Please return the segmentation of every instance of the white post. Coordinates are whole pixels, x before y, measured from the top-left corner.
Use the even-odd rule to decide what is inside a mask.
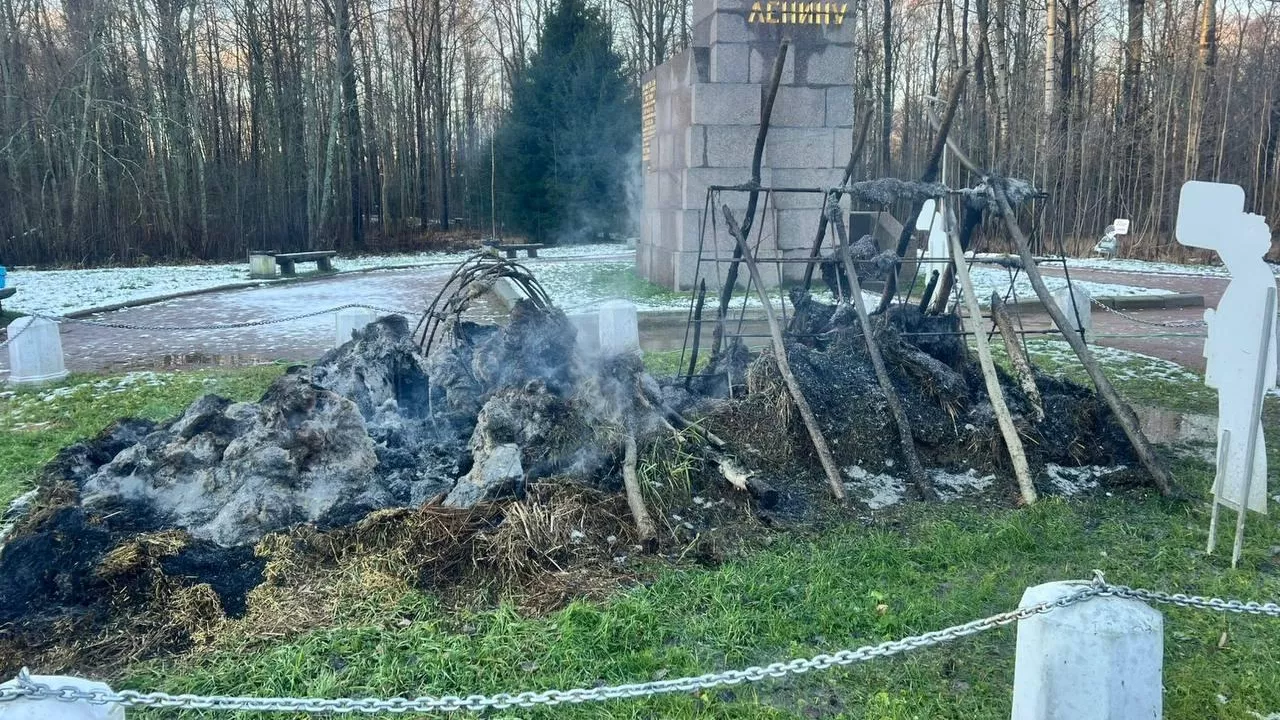
[[[0,704],[0,720],[125,720],[125,709],[116,704],[100,705],[83,702],[71,702],[52,699],[30,700],[26,698]],[[111,688],[103,683],[73,677],[32,675],[28,678],[33,682],[53,688],[72,687],[85,692],[112,692]],[[15,679],[0,684],[0,689],[10,689],[19,687],[19,681]]]
[[[352,333],[357,330],[363,330],[367,325],[376,321],[378,317],[374,311],[366,308],[348,308],[335,313],[335,332],[334,341],[335,347],[340,346],[352,340]]]
[[[10,382],[14,384],[37,384],[60,379],[68,375],[64,362],[63,352],[57,323],[44,318],[34,317],[21,317],[12,321],[8,327]]]
[[[606,357],[640,352],[637,309],[633,303],[621,300],[614,300],[601,303],[598,312],[600,352]]]
[[[1092,598],[1018,622],[1012,718],[1016,720],[1159,720],[1162,716],[1163,619],[1159,612],[1136,600],[1103,596]],[[1021,607],[1054,601],[1082,589],[1079,582],[1053,582],[1029,588],[1022,597]]]
[[[588,357],[598,356],[600,352],[600,326],[599,315],[597,311],[586,311],[568,314],[567,318],[574,327],[577,333],[577,346],[581,355]]]
[[[1051,295],[1074,328],[1078,316],[1080,328],[1087,338],[1092,332],[1092,301],[1090,296],[1083,288],[1073,286],[1062,288]]]

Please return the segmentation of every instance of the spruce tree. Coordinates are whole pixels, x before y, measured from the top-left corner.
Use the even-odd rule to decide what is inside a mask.
[[[624,230],[627,220],[627,186],[638,179],[639,111],[635,88],[624,75],[622,58],[613,50],[610,27],[597,8],[585,6],[584,0],[559,0],[546,22],[539,39],[539,48],[513,92],[511,112],[499,135],[500,162],[498,172],[499,191],[504,194],[509,225],[540,241],[581,241],[598,233]]]

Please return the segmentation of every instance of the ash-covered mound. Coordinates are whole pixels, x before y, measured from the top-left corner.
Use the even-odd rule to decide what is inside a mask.
[[[156,588],[188,589],[203,584],[225,613],[243,612],[247,593],[262,581],[264,561],[255,558],[254,546],[269,535],[302,525],[321,531],[355,524],[378,510],[435,504],[464,511],[486,501],[522,494],[526,485],[547,478],[613,488],[624,431],[642,435],[658,426],[652,410],[637,405],[638,358],[624,357],[586,363],[577,355],[575,330],[560,311],[520,302],[506,327],[460,326],[429,360],[421,355],[404,318],[392,315],[357,331],[351,341],[321,357],[312,367],[292,367],[272,384],[257,403],[237,403],[212,394],[199,398],[177,418],[160,424],[136,420],[119,421],[95,439],[66,448],[45,469],[33,513],[18,525],[0,554],[0,624],[21,620],[24,634],[39,635],[59,616],[108,616],[114,608],[157,602]],[[137,547],[151,548],[154,562],[139,563]],[[111,562],[124,549],[131,562]],[[164,537],[159,545],[144,538]]]
[[[917,450],[924,467],[964,472],[970,469],[1013,476],[979,366],[971,356],[954,315],[924,315],[913,305],[892,305],[888,312],[871,320],[889,372],[910,423]],[[787,345],[790,364],[841,467],[861,467],[875,472],[906,473],[897,441],[897,429],[873,370],[857,316],[848,305],[825,304],[798,290],[791,296],[796,309],[789,328],[795,339]],[[1038,484],[1052,492],[1045,466],[1050,463],[1066,466],[1115,466],[1133,463],[1132,449],[1109,409],[1092,390],[1061,379],[1040,375],[1036,378],[1045,412],[1041,421],[1018,383],[997,367],[1008,406],[1021,435]],[[731,345],[709,364],[709,377],[699,378],[693,385],[700,393],[746,397],[744,401],[717,405],[712,422],[717,432],[771,451],[764,456],[774,461],[778,473],[809,455],[811,446],[769,349],[748,363],[746,352]],[[728,378],[733,378],[735,387],[728,393]]]

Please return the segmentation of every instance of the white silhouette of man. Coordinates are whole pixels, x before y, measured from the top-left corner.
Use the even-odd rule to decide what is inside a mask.
[[[1276,277],[1262,258],[1271,246],[1271,233],[1264,217],[1244,212],[1244,190],[1236,185],[1191,181],[1182,187],[1176,230],[1177,239],[1183,245],[1217,251],[1232,277],[1216,309],[1205,310],[1208,333],[1204,350],[1206,361],[1205,385],[1218,390],[1219,496],[1239,507],[1244,504],[1245,485],[1248,481],[1247,509],[1266,513],[1266,456],[1261,423],[1257,423],[1254,457],[1248,460],[1248,434],[1253,427],[1261,345],[1268,288],[1275,288]],[[1277,386],[1276,328],[1273,316],[1263,379],[1263,393]],[[1222,447],[1224,432],[1229,432],[1227,449]],[[1252,464],[1252,482],[1247,478]]]

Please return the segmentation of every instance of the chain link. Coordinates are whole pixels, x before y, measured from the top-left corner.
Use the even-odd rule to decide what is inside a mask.
[[[772,664],[684,678],[590,688],[465,696],[426,696],[414,698],[350,698],[336,699],[174,695],[158,692],[118,691],[86,691],[71,687],[53,687],[33,681],[25,669],[19,675],[17,688],[0,690],[0,703],[21,698],[140,707],[179,708],[241,711],[360,714],[500,710],[515,707],[527,708],[682,693],[778,678],[854,664],[946,643],[1066,607],[1104,593],[1095,581],[1060,599],[1020,608],[937,631],[853,649]]]
[[[351,303],[294,315],[224,324],[204,324],[196,326],[174,326],[134,324],[84,318],[77,318],[31,313],[32,317],[40,318],[60,323],[70,323],[117,329],[140,331],[203,331],[239,329],[285,323],[329,314],[348,309],[366,309],[385,314],[399,314],[408,317],[419,316],[420,312],[398,309],[394,309],[359,303]],[[25,328],[12,337],[0,344],[0,349],[23,333]]]
[[[1095,298],[1090,298],[1091,302],[1099,307],[1109,312],[1132,322],[1148,326],[1168,328],[1186,328],[1207,327],[1207,323],[1202,320],[1191,320],[1163,322],[1144,320],[1106,304]]]
[[[1079,590],[1052,601],[1024,607],[943,629],[880,644],[767,665],[669,680],[598,687],[487,695],[377,698],[303,698],[176,695],[160,692],[84,690],[73,687],[54,687],[34,681],[25,667],[18,675],[16,687],[0,689],[0,703],[18,700],[49,700],[130,707],[177,708],[234,711],[358,714],[444,712],[497,710],[646,697],[736,685],[850,665],[946,643],[1069,606],[1094,597],[1119,597],[1202,610],[1280,617],[1280,604],[1251,602],[1168,593],[1107,583],[1097,570],[1091,583],[1082,583]]]

